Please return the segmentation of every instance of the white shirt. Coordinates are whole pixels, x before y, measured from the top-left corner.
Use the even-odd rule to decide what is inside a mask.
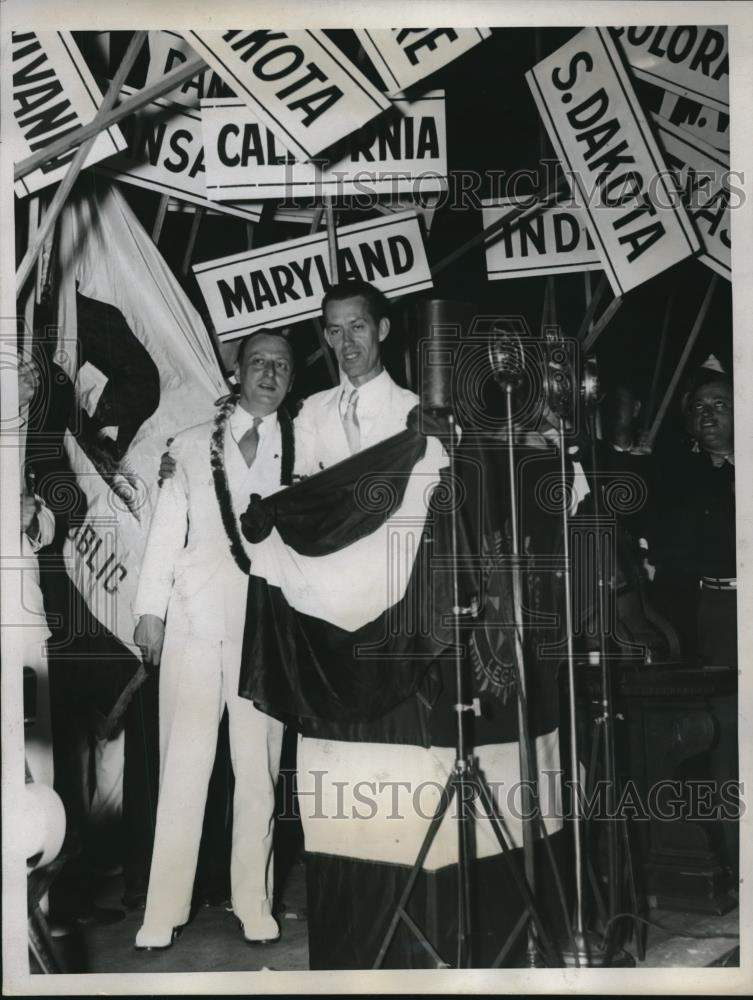
[[[347,376],[343,374],[341,378],[341,393],[339,399],[339,411],[342,420],[352,393],[356,390],[358,394],[355,412],[358,422],[362,441],[371,439],[375,423],[383,408],[387,397],[390,392],[392,381],[386,370],[382,369],[379,374],[367,382],[357,387],[353,385]]]
[[[251,493],[259,493],[262,497],[280,490],[280,463],[282,444],[280,428],[276,412],[265,416],[257,426],[259,442],[255,459],[251,466],[247,465],[239,446],[240,441],[246,432],[252,428],[256,418],[239,404],[233,412],[228,421],[228,428],[236,447],[227,449],[232,460],[228,461],[227,476],[234,502],[238,499],[242,506],[235,508],[238,514],[245,510]]]

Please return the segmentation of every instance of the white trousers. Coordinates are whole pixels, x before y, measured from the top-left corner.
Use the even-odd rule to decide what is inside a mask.
[[[273,893],[273,835],[275,794],[284,724],[257,710],[250,700],[238,696],[241,643],[207,641],[188,634],[174,624],[167,631],[160,669],[160,786],[155,836],[143,929],[144,933],[165,934],[188,920],[208,787],[213,765],[219,724],[225,704],[228,708],[230,753],[235,780],[231,862],[232,905],[236,914],[248,928],[270,913]]]

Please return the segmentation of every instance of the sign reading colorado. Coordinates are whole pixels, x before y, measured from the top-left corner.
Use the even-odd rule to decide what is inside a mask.
[[[620,295],[699,250],[700,243],[686,211],[674,193],[664,161],[634,93],[614,42],[603,28],[585,28],[525,75],[555,150],[565,167],[574,198],[586,211],[589,229],[615,294]]]
[[[228,30],[184,33],[191,45],[224,80],[234,93],[241,98],[297,159],[308,159],[326,149],[365,124],[390,106],[388,101],[320,30],[275,31],[271,30]]]
[[[320,315],[322,295],[331,284],[327,239],[326,234],[316,234],[196,265],[193,269],[220,340],[232,340],[258,328],[302,321]],[[340,280],[361,277],[372,283],[389,297],[407,294],[431,287],[432,283],[417,215],[410,211],[337,229],[338,264]]]
[[[261,198],[320,197],[324,194],[342,195],[411,193],[417,195],[445,190],[447,186],[447,159],[444,92],[433,92],[413,101],[393,101],[395,112],[361,131],[344,158],[321,167],[311,162],[296,162],[244,103],[236,99],[204,100],[201,109],[206,155],[206,188],[210,197],[219,201]]]

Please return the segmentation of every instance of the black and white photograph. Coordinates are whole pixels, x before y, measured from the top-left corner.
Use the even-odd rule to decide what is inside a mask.
[[[8,0],[0,8],[0,237],[3,924],[3,993],[14,996],[331,993],[750,994],[750,754],[751,462],[753,315],[753,3],[330,2],[80,5]]]

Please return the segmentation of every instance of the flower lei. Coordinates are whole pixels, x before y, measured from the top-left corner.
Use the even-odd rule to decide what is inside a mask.
[[[232,502],[226,474],[224,456],[225,436],[227,423],[238,402],[238,394],[232,394],[218,400],[213,430],[210,440],[210,462],[216,496],[224,529],[229,541],[231,553],[236,564],[245,575],[249,574],[251,566],[238,526],[238,522]],[[281,471],[281,485],[291,485],[294,462],[294,443],[292,421],[282,409],[278,413],[282,442]]]

